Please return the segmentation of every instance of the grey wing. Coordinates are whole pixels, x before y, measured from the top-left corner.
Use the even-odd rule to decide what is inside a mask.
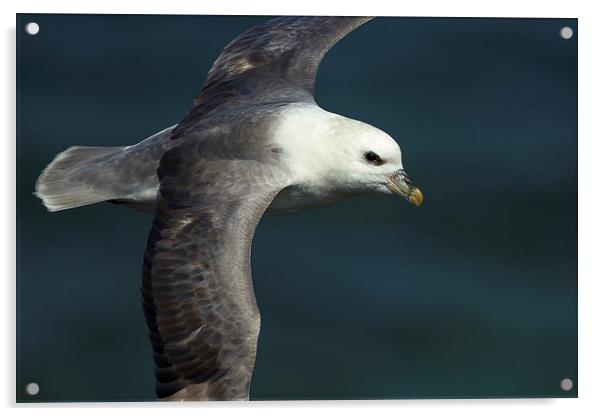
[[[225,113],[242,115],[247,108],[257,109],[266,104],[268,107],[295,102],[314,102],[313,96],[315,80],[319,65],[326,52],[339,40],[357,27],[370,19],[366,17],[281,17],[252,28],[237,37],[226,46],[215,62],[201,91],[195,100],[193,107],[172,132],[172,139],[181,139],[206,120],[223,117]]]
[[[258,221],[273,198],[282,187],[282,175],[274,165],[251,158],[245,160],[220,157],[208,149],[194,144],[175,148],[166,153],[159,168],[160,186],[157,211],[149,237],[144,259],[141,293],[156,367],[156,392],[159,398],[169,400],[247,400],[255,358],[260,319],[251,281],[250,258],[251,241]],[[204,153],[210,155],[209,159],[200,157]]]
[[[252,28],[237,37],[225,47],[211,69],[201,95],[210,90],[237,77],[252,73],[268,77],[282,78],[299,87],[313,94],[316,74],[320,63],[324,55],[333,45],[350,32],[372,18],[364,17],[281,17],[270,20],[263,24]]]

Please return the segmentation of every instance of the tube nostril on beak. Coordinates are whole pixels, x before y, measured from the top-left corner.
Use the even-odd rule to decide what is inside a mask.
[[[397,172],[394,175],[400,177],[405,183],[409,185],[413,183],[413,182],[406,172],[403,170],[401,170]]]

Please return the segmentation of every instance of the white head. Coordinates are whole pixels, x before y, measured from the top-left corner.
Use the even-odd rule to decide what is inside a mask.
[[[396,141],[384,132],[365,123],[327,112],[315,106],[298,108],[286,115],[279,127],[278,136],[278,145],[282,147],[290,165],[293,169],[297,182],[325,193],[356,194],[375,192],[400,195],[410,202],[418,206],[422,203],[422,195],[419,189],[413,186],[411,181],[403,169],[401,151]]]

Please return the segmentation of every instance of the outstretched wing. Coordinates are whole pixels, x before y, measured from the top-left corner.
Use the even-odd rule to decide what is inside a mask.
[[[159,170],[160,186],[157,211],[149,237],[144,259],[141,293],[156,367],[156,392],[159,398],[170,400],[248,400],[250,379],[255,359],[260,320],[252,285],[250,265],[251,243],[256,225],[273,198],[282,187],[282,173],[276,168],[277,164],[250,156],[244,158],[195,143],[169,150],[162,159]]]
[[[320,62],[327,51],[340,39],[370,18],[364,17],[281,17],[252,28],[237,37],[225,47],[215,62],[202,89],[185,118],[176,126],[171,135],[171,139],[180,139],[211,117],[218,118],[225,112],[240,111],[240,108],[296,102],[313,102],[314,83]],[[219,108],[226,111],[213,111]]]
[[[254,27],[237,37],[225,47],[210,71],[203,91],[207,91],[225,82],[245,74],[258,73],[264,76],[282,78],[299,87],[313,94],[316,74],[322,58],[332,46],[351,31],[370,19],[366,17],[279,17]]]

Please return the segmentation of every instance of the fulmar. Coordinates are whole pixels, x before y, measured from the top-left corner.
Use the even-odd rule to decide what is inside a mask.
[[[184,120],[134,145],[121,147],[72,147],[57,155],[42,173],[36,184],[36,193],[49,211],[58,211],[106,201],[154,214],[143,260],[141,296],[154,358],[157,397],[166,400],[248,400],[261,322],[251,279],[250,253],[254,231],[263,214],[287,213],[333,202],[348,196],[373,192],[399,195],[418,207],[423,202],[422,192],[414,186],[403,168],[401,150],[393,138],[373,126],[326,111],[317,105],[313,96],[317,69],[325,53],[341,38],[371,18],[357,17],[284,17],[272,19],[239,35],[224,48],[209,72],[205,83]]]

